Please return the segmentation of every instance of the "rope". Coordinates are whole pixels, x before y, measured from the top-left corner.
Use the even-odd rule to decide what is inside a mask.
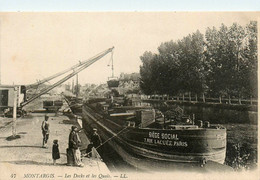
[[[119,134],[124,130],[129,127],[126,127],[121,130],[119,132],[108,139],[103,143],[96,147],[96,149],[100,148],[102,146],[113,138],[115,137]]]
[[[109,141],[113,138],[117,136],[123,131],[129,127],[127,126],[121,130],[117,133],[105,141],[103,141],[105,142],[101,144],[95,148],[97,150],[98,149]],[[86,153],[85,156],[89,155],[89,154],[93,152],[88,152],[90,153]],[[85,149],[84,148],[84,150],[85,150]]]

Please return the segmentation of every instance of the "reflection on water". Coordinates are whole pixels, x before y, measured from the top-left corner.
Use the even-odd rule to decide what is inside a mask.
[[[182,106],[183,110],[184,108],[185,113],[190,114],[194,113],[197,119],[206,120],[212,123],[222,124],[233,123],[241,123],[256,124],[257,122],[257,112],[249,111],[242,111],[223,109],[214,108],[204,107],[186,106]]]
[[[251,169],[252,169],[256,168],[257,162],[257,143],[258,143],[257,139],[258,135],[257,130],[257,125],[245,124],[232,124],[228,123],[230,124],[224,124],[224,125],[227,129],[227,145],[226,160],[226,164],[234,168],[235,169],[240,170],[244,168]]]
[[[183,109],[184,109],[184,114],[192,116],[194,113],[197,120],[209,121],[210,123],[217,124],[239,123],[256,124],[257,124],[257,112],[251,111],[243,111],[226,109],[222,109],[214,107],[204,107],[192,105],[183,105],[179,106]],[[164,105],[160,103],[154,103],[151,105],[158,109],[165,109]],[[168,107],[166,108],[173,108],[177,107],[177,105],[173,105]]]
[[[195,120],[209,121],[212,124],[220,124],[227,128],[227,148],[226,159],[225,163],[230,166],[231,166],[235,169],[239,170],[243,168],[247,168],[251,169],[256,167],[257,161],[257,145],[258,141],[257,118],[258,113],[253,111],[241,111],[237,110],[223,109],[212,107],[204,107],[191,105],[182,105],[181,108],[184,109],[184,114],[189,115],[195,114]],[[165,110],[165,106],[160,103],[153,103],[152,105],[156,108]],[[175,108],[178,106],[174,105],[167,108]]]
[[[240,170],[245,168],[249,169],[253,169],[256,167],[257,161],[257,112],[249,111],[240,111],[208,107],[186,106],[181,106],[184,110],[184,114],[190,115],[195,114],[196,119],[199,120],[208,121],[212,124],[220,124],[227,128],[227,149],[225,165],[226,164],[230,166],[237,170]],[[112,147],[106,146],[103,156],[104,160],[108,166],[111,171],[118,172],[132,171],[133,172],[137,170],[126,163],[120,156],[116,154]],[[160,104],[153,104],[154,108],[160,109]],[[145,104],[143,104],[135,104],[141,106]]]
[[[121,158],[113,148],[109,144],[105,144],[103,150],[102,155],[103,155],[102,157],[104,161],[108,167],[110,171],[115,173],[122,172],[139,172],[139,170],[130,165]]]

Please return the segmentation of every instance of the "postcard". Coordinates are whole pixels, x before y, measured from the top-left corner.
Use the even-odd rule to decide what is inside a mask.
[[[229,179],[258,179],[258,85],[259,12],[0,12],[0,158],[1,168],[0,179],[71,179],[75,180],[92,179]]]

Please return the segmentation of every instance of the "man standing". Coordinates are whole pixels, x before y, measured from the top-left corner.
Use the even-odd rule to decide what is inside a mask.
[[[94,155],[95,157],[96,151],[93,152],[93,147],[98,148],[99,148],[99,147],[102,143],[101,139],[97,132],[97,129],[95,128],[93,128],[93,133],[90,139],[90,142],[88,146],[86,151],[87,155],[85,156],[90,157],[92,157]],[[101,153],[102,153],[102,151],[98,151]],[[100,148],[99,150],[101,150]]]
[[[96,149],[99,145],[100,147],[100,144],[102,144],[101,138],[100,137],[98,133],[97,134],[97,130],[95,127],[93,130],[93,134],[91,138],[91,143],[93,143],[93,145]]]
[[[83,165],[83,163],[81,161],[81,154],[79,148],[79,144],[81,143],[77,130],[78,132],[78,130],[77,126],[72,126],[72,127],[69,137],[69,149],[71,149],[73,153],[74,159],[75,166],[76,165],[82,167]]]
[[[49,137],[49,131],[50,133],[49,129],[49,125],[50,126],[48,121],[49,117],[46,115],[45,114],[45,119],[42,123],[42,128],[41,126],[42,130],[43,138],[43,143],[42,147],[46,147],[47,142]]]

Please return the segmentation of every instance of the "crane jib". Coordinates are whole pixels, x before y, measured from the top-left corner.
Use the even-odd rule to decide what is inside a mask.
[[[113,52],[111,51],[115,48],[113,47],[111,48],[109,48],[109,49],[102,52],[98,54],[91,58],[84,61],[79,61],[79,63],[71,67],[60,72],[53,75],[42,80],[38,81],[35,83],[28,85],[26,85],[26,88],[27,90],[33,88],[42,84],[49,81],[62,75],[70,71],[77,69],[79,67],[88,63],[93,59],[100,55],[101,54],[108,52]]]
[[[54,88],[58,86],[69,79],[77,74],[95,62],[103,57],[114,49],[114,47],[112,47],[100,53],[89,60],[83,63],[79,63],[81,64],[79,65],[72,66],[75,68],[71,68],[69,69],[74,71],[73,72],[62,79],[55,83],[49,87],[45,89],[37,95],[29,99],[25,102],[21,103],[21,105],[22,107],[28,104],[42,95],[48,92]],[[68,72],[67,70],[66,72]]]

